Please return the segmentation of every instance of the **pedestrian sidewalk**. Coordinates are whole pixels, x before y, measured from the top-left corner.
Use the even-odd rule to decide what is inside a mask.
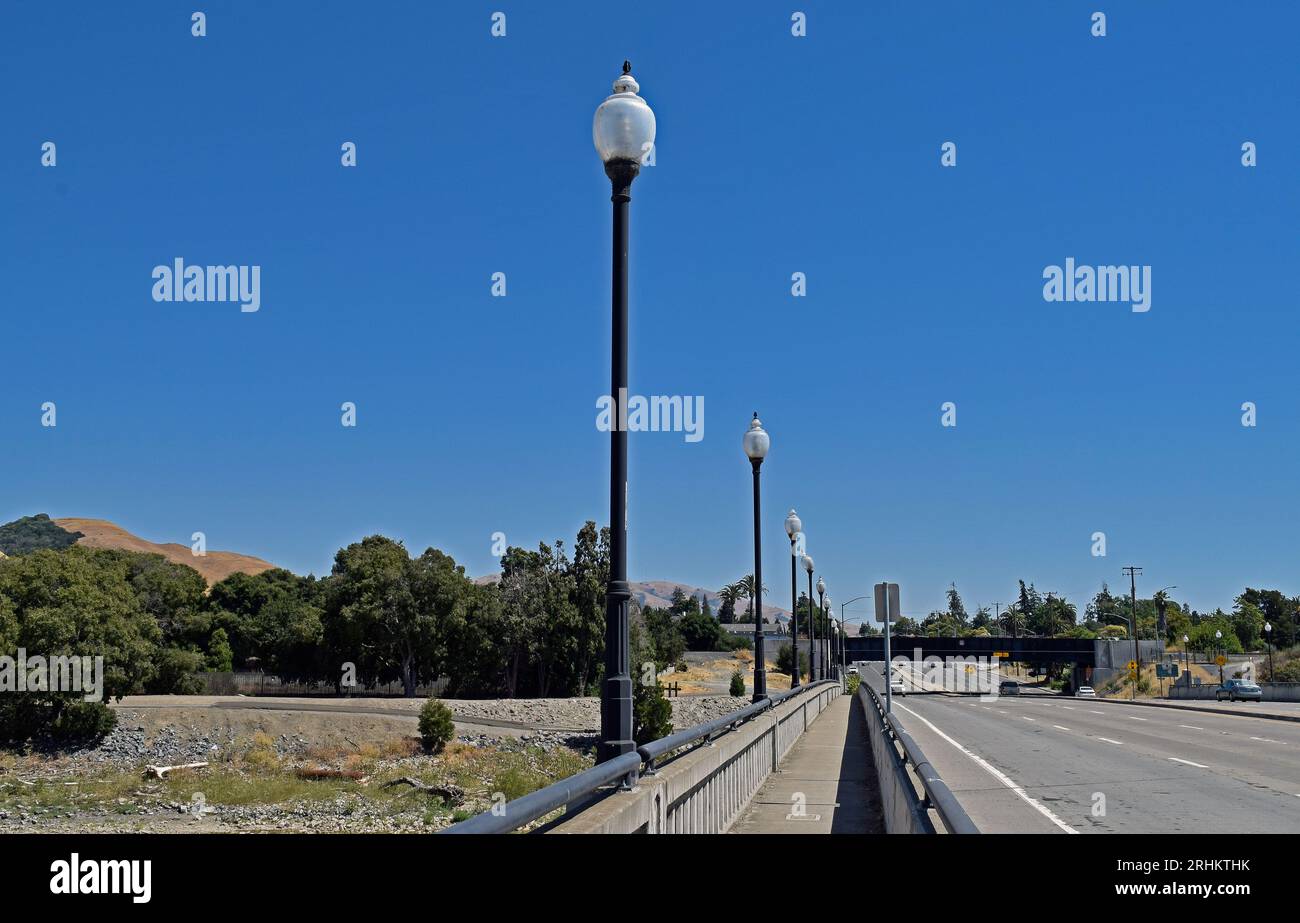
[[[859,696],[841,695],[822,712],[769,777],[729,832],[743,834],[796,833],[823,834],[884,832],[873,762],[868,748],[866,725]]]

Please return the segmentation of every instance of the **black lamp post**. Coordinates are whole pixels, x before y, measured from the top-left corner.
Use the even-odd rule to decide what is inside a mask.
[[[825,660],[822,649],[821,642],[817,643],[817,658],[818,668],[814,673],[816,679],[825,679]],[[818,613],[823,615],[824,621],[825,609],[825,587],[824,580],[819,577],[816,586],[819,598]],[[817,620],[814,617],[814,624]]]
[[[823,679],[831,680],[835,679],[835,628],[831,620],[831,610],[836,607],[831,606],[831,597],[827,597],[826,602],[822,603],[822,616],[826,621],[826,658],[823,670],[826,675]]]
[[[816,621],[812,608],[814,560],[805,553],[803,560],[804,567],[808,576],[809,625],[810,682],[815,681],[817,676],[816,665]]]
[[[630,63],[624,62],[622,75],[613,83],[613,92],[597,109],[593,123],[593,140],[611,182],[613,210],[612,259],[612,360],[611,395],[619,411],[618,421],[623,419],[628,385],[628,247],[630,189],[644,154],[655,139],[655,116],[638,94],[639,86],[630,73]],[[627,578],[627,431],[617,422],[611,428],[610,539],[610,575],[606,590],[606,649],[605,676],[601,692],[601,732],[597,758],[600,763],[636,749],[633,733],[633,695],[630,659],[629,605],[631,594]]]
[[[800,679],[801,671],[799,667],[798,656],[797,588],[796,583],[796,567],[797,539],[802,529],[802,522],[792,507],[785,521],[785,528],[791,544],[792,615],[791,627],[793,662],[791,678],[791,689],[797,688],[801,685]]]
[[[754,645],[755,661],[752,699],[756,702],[767,697],[762,609],[761,540],[760,483],[760,466],[770,446],[770,438],[763,428],[756,412],[743,439],[744,450],[751,462],[753,477],[753,497],[754,535],[753,614],[755,621]]]

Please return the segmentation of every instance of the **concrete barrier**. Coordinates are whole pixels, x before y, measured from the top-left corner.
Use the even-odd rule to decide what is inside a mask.
[[[1175,684],[1168,688],[1168,698],[1176,700],[1215,700],[1215,694],[1218,684],[1182,685]],[[1263,701],[1300,702],[1300,683],[1259,683],[1262,694]]]
[[[631,791],[615,791],[562,817],[547,829],[546,833],[724,833],[733,825],[769,775],[813,721],[842,691],[840,684],[829,684],[783,703],[708,743],[699,745],[660,765],[653,774],[643,775]]]

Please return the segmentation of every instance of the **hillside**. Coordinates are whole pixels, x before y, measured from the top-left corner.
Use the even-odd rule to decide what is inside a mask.
[[[94,548],[110,548],[161,555],[170,561],[188,566],[199,572],[211,585],[237,572],[255,574],[272,569],[275,565],[256,557],[232,552],[208,550],[204,556],[194,556],[189,545],[174,543],[155,543],[139,537],[108,520],[76,518],[60,518],[52,521],[65,530],[82,533],[76,544]]]

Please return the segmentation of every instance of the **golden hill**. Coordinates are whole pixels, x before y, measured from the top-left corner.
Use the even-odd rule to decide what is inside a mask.
[[[94,548],[107,548],[158,554],[175,563],[188,566],[199,572],[211,585],[239,571],[252,575],[271,569],[277,566],[256,557],[225,551],[207,551],[204,556],[195,556],[188,545],[173,543],[159,544],[145,540],[106,520],[75,518],[53,519],[55,524],[68,531],[84,533],[76,544]]]

